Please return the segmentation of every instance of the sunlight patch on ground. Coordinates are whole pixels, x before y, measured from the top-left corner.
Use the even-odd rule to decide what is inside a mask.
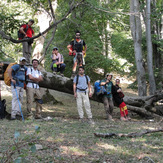
[[[86,156],[87,155],[85,151],[80,150],[79,147],[75,147],[71,146],[73,147],[69,146],[62,146],[60,147],[61,149],[63,154],[71,155],[69,154],[73,155],[82,156]]]
[[[107,149],[116,150],[117,148],[112,145],[106,144],[105,144],[101,143],[103,144],[98,144],[96,145],[105,149]]]

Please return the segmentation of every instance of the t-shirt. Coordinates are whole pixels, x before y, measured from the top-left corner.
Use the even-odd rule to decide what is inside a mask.
[[[78,43],[76,40],[72,40],[70,43],[70,45],[72,45],[73,50],[76,50],[76,52],[82,52],[83,50],[83,46],[85,46],[86,45],[84,41],[85,40],[80,40]],[[82,47],[82,43],[83,41],[83,45]],[[75,41],[75,46],[74,44]]]
[[[112,91],[113,97],[115,101],[117,104],[118,105],[119,105],[123,102],[123,98],[120,98],[119,93],[117,91],[120,87],[116,85],[117,86],[113,86],[113,90]]]
[[[38,77],[43,75],[42,74],[39,70],[36,69],[36,70],[32,67],[33,68],[28,68],[27,73],[28,76],[29,74],[36,78],[40,78]],[[28,82],[27,87],[32,88],[39,89],[39,84],[31,82]],[[31,79],[31,81],[32,81],[32,80]]]
[[[113,83],[111,81],[105,85],[106,91],[107,91],[107,95],[103,95],[108,97],[111,98],[112,96],[112,91]],[[106,79],[104,79],[100,82],[106,82]],[[109,94],[108,95],[108,93],[109,93]]]
[[[22,26],[24,29],[25,30],[28,25],[28,28],[26,32],[27,37],[31,38],[34,33],[33,29],[32,28],[32,27],[27,24],[23,24]]]
[[[78,87],[77,92],[85,92],[86,89],[87,91],[88,86],[86,76],[85,75],[81,76],[79,75],[77,87],[76,85],[77,89]],[[74,78],[73,83],[76,83],[77,81],[77,74]],[[90,80],[89,76],[87,76],[88,80],[89,83],[90,81]],[[79,90],[82,89],[83,89],[83,91]]]
[[[13,79],[16,80],[16,86],[20,87],[24,87],[25,75],[26,70],[27,72],[27,67],[23,65],[16,64],[11,67],[13,69],[12,74]],[[13,85],[13,83],[11,82],[12,87]]]
[[[52,60],[56,60],[56,62],[64,62],[64,59],[62,54],[58,53],[57,55],[53,54],[51,56]],[[53,58],[53,56],[54,56],[54,57]],[[54,58],[56,59],[53,59]]]

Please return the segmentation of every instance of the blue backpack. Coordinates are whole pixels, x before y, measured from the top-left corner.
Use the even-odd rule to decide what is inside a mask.
[[[105,86],[101,86],[100,84],[101,82],[102,81],[99,80],[95,81],[94,85],[95,91],[95,93],[97,96],[107,94],[107,90],[106,92]]]

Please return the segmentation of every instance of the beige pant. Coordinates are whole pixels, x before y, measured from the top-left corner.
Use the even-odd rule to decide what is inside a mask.
[[[90,105],[88,94],[88,91],[85,95],[85,91],[84,93],[82,92],[77,92],[77,98],[76,98],[78,113],[80,118],[83,118],[84,116],[83,108],[83,104],[81,103],[84,103],[84,105],[88,118],[92,118],[92,115]]]
[[[27,87],[26,91],[27,95],[26,94],[27,100],[27,110],[29,114],[33,114],[32,113],[31,107],[32,109],[34,99],[41,99],[41,94],[39,89],[31,88]],[[39,116],[41,115],[42,108],[42,104],[39,104],[36,100],[36,114],[34,115]]]
[[[12,96],[12,107],[11,116],[14,117],[17,115],[21,115],[20,107],[22,106],[23,100],[23,98],[24,88],[20,87],[16,87],[16,91],[14,87],[15,86],[11,86]],[[18,103],[18,99],[20,101]],[[19,107],[19,103],[20,102],[20,105]]]

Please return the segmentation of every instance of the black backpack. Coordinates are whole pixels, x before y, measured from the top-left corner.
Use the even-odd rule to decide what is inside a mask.
[[[21,30],[18,30],[18,37],[19,39],[23,39],[25,35],[24,34],[19,31]],[[26,33],[29,27],[28,28],[28,24],[26,24],[26,28],[24,29],[25,33]],[[22,27],[23,23],[22,25],[19,27]]]
[[[0,119],[1,119],[5,118],[7,114],[6,109],[6,100],[4,98],[1,102],[0,100]]]

